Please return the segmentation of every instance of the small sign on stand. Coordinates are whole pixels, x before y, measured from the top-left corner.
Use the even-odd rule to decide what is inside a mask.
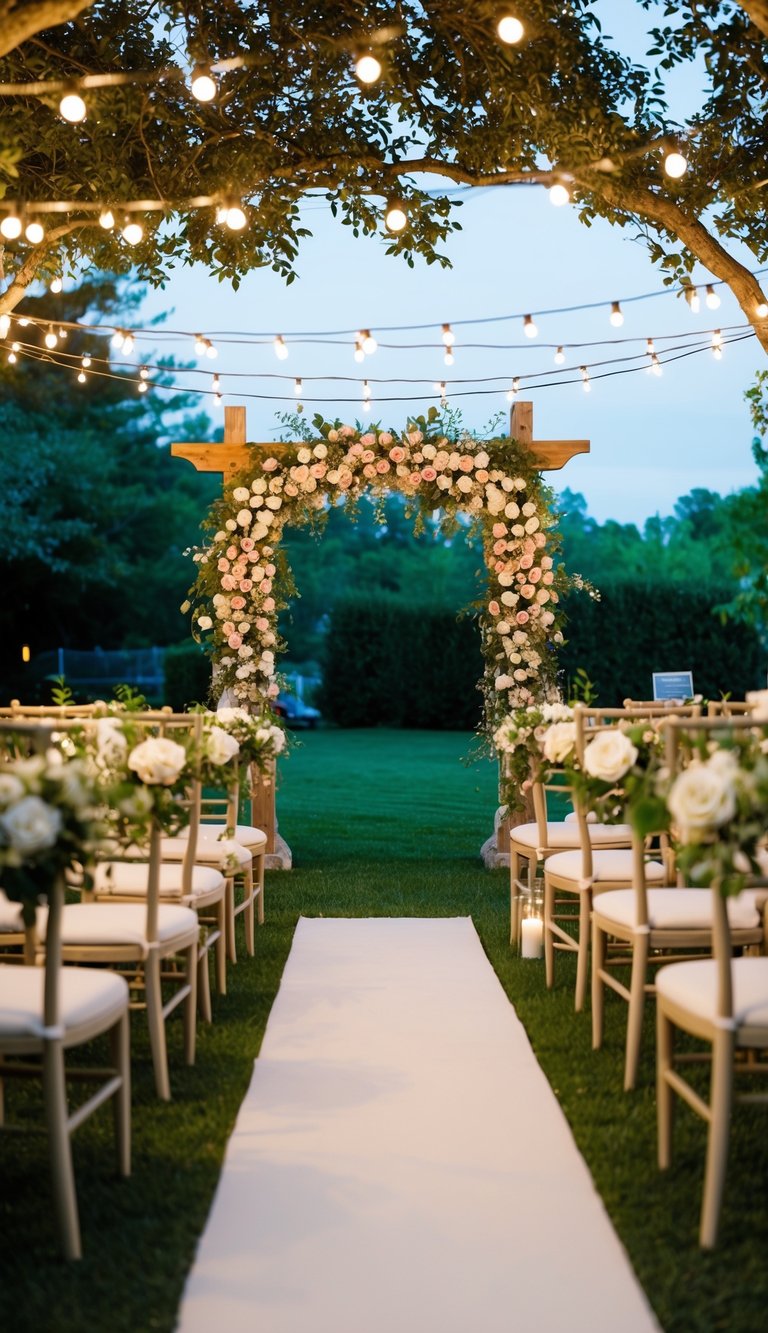
[[[656,672],[652,673],[654,701],[663,701],[683,704],[687,700],[692,699],[694,695],[693,681],[691,670],[681,672]]]

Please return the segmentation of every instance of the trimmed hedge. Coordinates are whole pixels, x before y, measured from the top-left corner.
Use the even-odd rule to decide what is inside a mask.
[[[652,672],[692,670],[695,691],[712,700],[726,693],[739,700],[748,691],[765,685],[768,657],[754,628],[733,622],[722,623],[712,608],[731,599],[732,589],[715,585],[706,587],[690,584],[623,582],[601,588],[601,600],[594,601],[582,592],[573,592],[564,603],[568,621],[565,631],[567,642],[559,657],[567,686],[579,668],[583,668],[597,689],[598,702],[606,706],[620,705],[624,698],[648,699],[652,697]]]
[[[165,701],[177,711],[182,711],[193,703],[210,703],[211,677],[211,663],[209,658],[192,639],[180,644],[169,646],[165,653]]]
[[[472,617],[457,618],[453,611],[426,606],[407,605],[394,598],[367,599],[358,595],[339,599],[331,612],[324,657],[324,679],[317,701],[326,718],[344,727],[382,726],[442,730],[473,730],[481,720],[482,696],[476,688],[483,672],[479,627]]]

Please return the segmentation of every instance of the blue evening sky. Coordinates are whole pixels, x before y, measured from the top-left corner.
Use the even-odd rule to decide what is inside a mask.
[[[414,270],[384,253],[386,241],[358,239],[332,219],[323,200],[307,200],[304,219],[314,234],[301,248],[298,279],[290,288],[270,270],[252,272],[236,293],[200,268],[179,270],[163,290],[148,295],[142,318],[168,310],[167,327],[211,335],[223,331],[270,333],[370,328],[381,343],[427,343],[427,347],[396,350],[382,346],[360,366],[353,361],[351,336],[336,347],[289,341],[289,359],[278,362],[269,340],[258,346],[223,345],[216,361],[199,363],[222,374],[225,403],[247,402],[249,438],[269,440],[280,432],[274,414],[293,406],[293,376],[303,377],[305,410],[350,420],[362,417],[361,380],[369,375],[373,399],[372,420],[396,427],[437,400],[433,382],[460,377],[503,376],[490,395],[448,398],[472,429],[481,429],[498,411],[509,412],[506,391],[512,376],[553,370],[553,345],[612,338],[641,339],[626,346],[631,354],[641,353],[649,336],[663,356],[664,335],[683,335],[745,323],[736,302],[722,286],[720,309],[692,314],[685,302],[663,288],[660,274],[633,233],[598,221],[589,229],[580,224],[573,207],[553,208],[544,190],[533,187],[466,192],[459,213],[463,231],[449,241],[450,271],[418,262]],[[720,362],[707,350],[665,366],[661,378],[642,371],[593,381],[589,394],[577,383],[520,392],[534,403],[535,435],[541,438],[590,438],[592,451],[549,479],[584,493],[593,516],[641,523],[649,514],[670,512],[677,497],[698,486],[724,493],[753,482],[757,473],[749,450],[752,433],[743,393],[766,360],[754,338],[725,348]],[[456,328],[455,366],[443,366],[440,324],[531,312],[537,319],[539,338],[524,338],[521,319]],[[622,6],[622,46],[640,61],[646,46],[633,6]],[[567,366],[617,357],[623,349],[605,346],[565,353]],[[624,327],[612,330],[608,320],[611,301],[650,292],[661,293],[652,299],[624,304]],[[695,72],[674,90],[677,115],[684,117],[684,99],[695,98]],[[564,315],[537,315],[542,310],[601,301],[599,309]],[[420,333],[381,333],[382,326],[431,322],[436,328]],[[352,384],[309,386],[312,375],[353,376]],[[375,385],[375,378],[424,377],[424,386]],[[185,360],[192,355],[191,342],[166,343],[161,345]],[[509,350],[469,349],[468,342],[513,345]],[[284,394],[285,403],[251,399],[247,394]],[[286,381],[253,379],[254,374],[284,374]],[[415,396],[409,402],[383,401],[386,394]],[[704,282],[712,276],[698,269],[693,280]],[[226,381],[227,371],[250,377]],[[613,19],[619,6],[602,4]],[[210,386],[208,374],[197,383]]]

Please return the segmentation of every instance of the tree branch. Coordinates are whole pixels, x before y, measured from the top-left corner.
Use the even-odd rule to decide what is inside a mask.
[[[7,55],[17,47],[41,31],[70,21],[92,4],[95,0],[34,0],[26,4],[19,4],[19,0],[0,0],[0,57]]]
[[[768,0],[737,0],[741,9],[743,9],[753,23],[764,36],[768,37]]]
[[[0,315],[11,313],[25,295],[28,288],[35,279],[50,248],[60,239],[89,224],[80,220],[54,229],[47,233],[44,243],[34,248],[27,256],[22,265],[14,275],[9,285],[0,295]]]

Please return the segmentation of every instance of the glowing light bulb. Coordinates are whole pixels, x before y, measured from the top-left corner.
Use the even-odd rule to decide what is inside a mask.
[[[768,304],[762,302],[757,305],[755,312],[756,318],[763,319],[768,316]]]
[[[145,380],[140,380],[137,387],[140,394],[145,394],[148,390],[148,386]]]
[[[49,329],[44,338],[45,345],[50,349],[52,349],[56,347],[58,343],[58,336],[54,331],[52,326],[49,325]]]
[[[31,321],[26,317],[19,317],[18,322],[20,327],[27,327]]]
[[[115,224],[114,213],[109,209],[104,209],[99,216],[99,225],[105,230],[110,230],[114,228]]]
[[[49,291],[54,294],[59,294],[63,289],[63,279],[59,276],[55,276],[49,284]]]
[[[0,223],[0,233],[6,240],[15,240],[21,235],[22,229],[22,219],[15,213],[5,214],[5,216]]]
[[[194,97],[202,103],[207,103],[215,99],[218,91],[218,86],[216,81],[205,67],[200,67],[194,71],[190,85],[190,89]]]
[[[61,99],[59,105],[59,112],[63,119],[71,123],[77,123],[81,122],[86,118],[87,112],[87,108],[84,100],[77,92],[71,92],[64,95]]]
[[[507,394],[507,400],[511,402],[515,399],[519,391],[520,385],[519,377],[514,377],[510,389]]]
[[[554,358],[555,364],[563,364],[565,360],[564,350],[562,346],[558,346],[555,353]]]
[[[688,296],[688,301],[691,312],[695,314],[699,313],[701,305],[700,297],[697,288],[693,287]]]
[[[8,356],[7,360],[9,364],[16,364],[18,359],[16,354],[12,349]]]
[[[63,340],[67,338],[67,331],[65,327],[60,326],[58,330],[58,334],[59,338]]]
[[[370,400],[370,388],[368,380],[366,379],[363,384],[363,389],[362,391],[364,400]]]
[[[452,347],[455,342],[455,336],[451,328],[450,324],[447,323],[442,325],[442,338],[443,344],[447,347]]]
[[[354,354],[354,360],[359,363],[363,362],[365,357],[360,336],[358,336],[355,343]]]
[[[77,376],[77,381],[82,384],[86,382],[87,377],[82,369],[81,369]]]
[[[666,174],[673,179],[679,179],[684,175],[687,169],[687,159],[678,151],[672,151],[665,156],[664,163],[664,169]]]
[[[133,351],[135,344],[135,340],[133,334],[129,332],[124,335],[122,347],[124,353],[129,354]]]
[[[144,230],[140,223],[136,222],[129,222],[123,227],[122,236],[126,243],[132,246],[140,243],[144,236]]]
[[[497,33],[500,39],[506,44],[518,44],[524,35],[524,29],[523,25],[519,19],[510,15],[501,18],[497,25]]]
[[[10,315],[6,313],[0,315],[0,339],[4,339],[7,335],[9,331],[11,323]]]
[[[441,398],[444,402],[446,400],[447,388],[446,381],[441,381],[437,386],[440,393]]]
[[[714,289],[714,285],[708,284],[706,288],[705,302],[708,308],[713,310],[718,308],[720,306],[721,302],[719,294]]]
[[[25,229],[25,238],[32,244],[38,244],[42,242],[44,238],[44,229],[39,222],[30,222]]]
[[[206,341],[201,334],[197,334],[195,337],[194,347],[196,355],[200,357],[206,354]]]
[[[111,338],[111,346],[114,348],[119,350],[123,348],[125,336],[124,332],[122,330],[116,329]]]
[[[371,85],[378,81],[382,73],[382,66],[378,59],[370,53],[366,53],[357,58],[354,68],[356,76],[361,82],[367,85]]]
[[[387,209],[385,215],[385,224],[388,230],[394,233],[402,232],[406,227],[408,222],[408,218],[403,204],[399,201],[392,201],[387,205]]]
[[[564,206],[570,202],[570,195],[568,189],[561,183],[556,183],[550,187],[548,194],[551,204],[557,207]]]
[[[141,380],[148,380],[149,376],[149,371],[146,366],[142,366],[139,373]]]
[[[377,349],[378,343],[369,330],[365,330],[363,333],[361,346],[363,351],[366,355],[372,355]]]
[[[213,398],[213,402],[215,407],[220,407],[222,403],[222,397],[220,393],[216,393]]]
[[[303,391],[303,387],[301,378],[296,377],[294,384],[294,392],[296,396],[300,396]]]
[[[538,328],[530,314],[524,317],[524,332],[527,337],[532,338],[537,336],[538,332]]]
[[[660,377],[662,374],[662,366],[659,360],[658,355],[654,353],[651,359],[651,365],[650,369],[655,376]]]
[[[610,317],[609,315],[611,325],[615,327],[621,327],[624,322],[624,317],[618,301],[612,302]]]
[[[591,392],[591,384],[588,369],[583,365],[580,370],[584,392]]]
[[[216,359],[218,355],[218,350],[209,339],[205,339],[206,346],[204,351],[208,359]]]
[[[655,352],[655,348],[654,344],[653,339],[649,338],[646,342],[646,353],[651,357]]]
[[[281,360],[287,359],[289,353],[287,346],[282,335],[278,335],[273,339],[273,344],[276,356]]]
[[[444,358],[444,363],[449,366],[452,366],[455,362],[455,357],[450,347],[445,349]]]
[[[81,361],[81,365],[84,370],[90,367],[92,363],[92,358],[87,354],[82,357]]]
[[[214,374],[212,380],[212,390],[215,394],[219,394],[221,389],[220,378],[218,374]]]
[[[11,350],[17,353],[21,350],[21,346],[19,342],[14,341],[11,345]]]
[[[225,221],[226,225],[230,230],[237,231],[243,230],[247,224],[247,218],[243,209],[237,204],[227,208]]]

